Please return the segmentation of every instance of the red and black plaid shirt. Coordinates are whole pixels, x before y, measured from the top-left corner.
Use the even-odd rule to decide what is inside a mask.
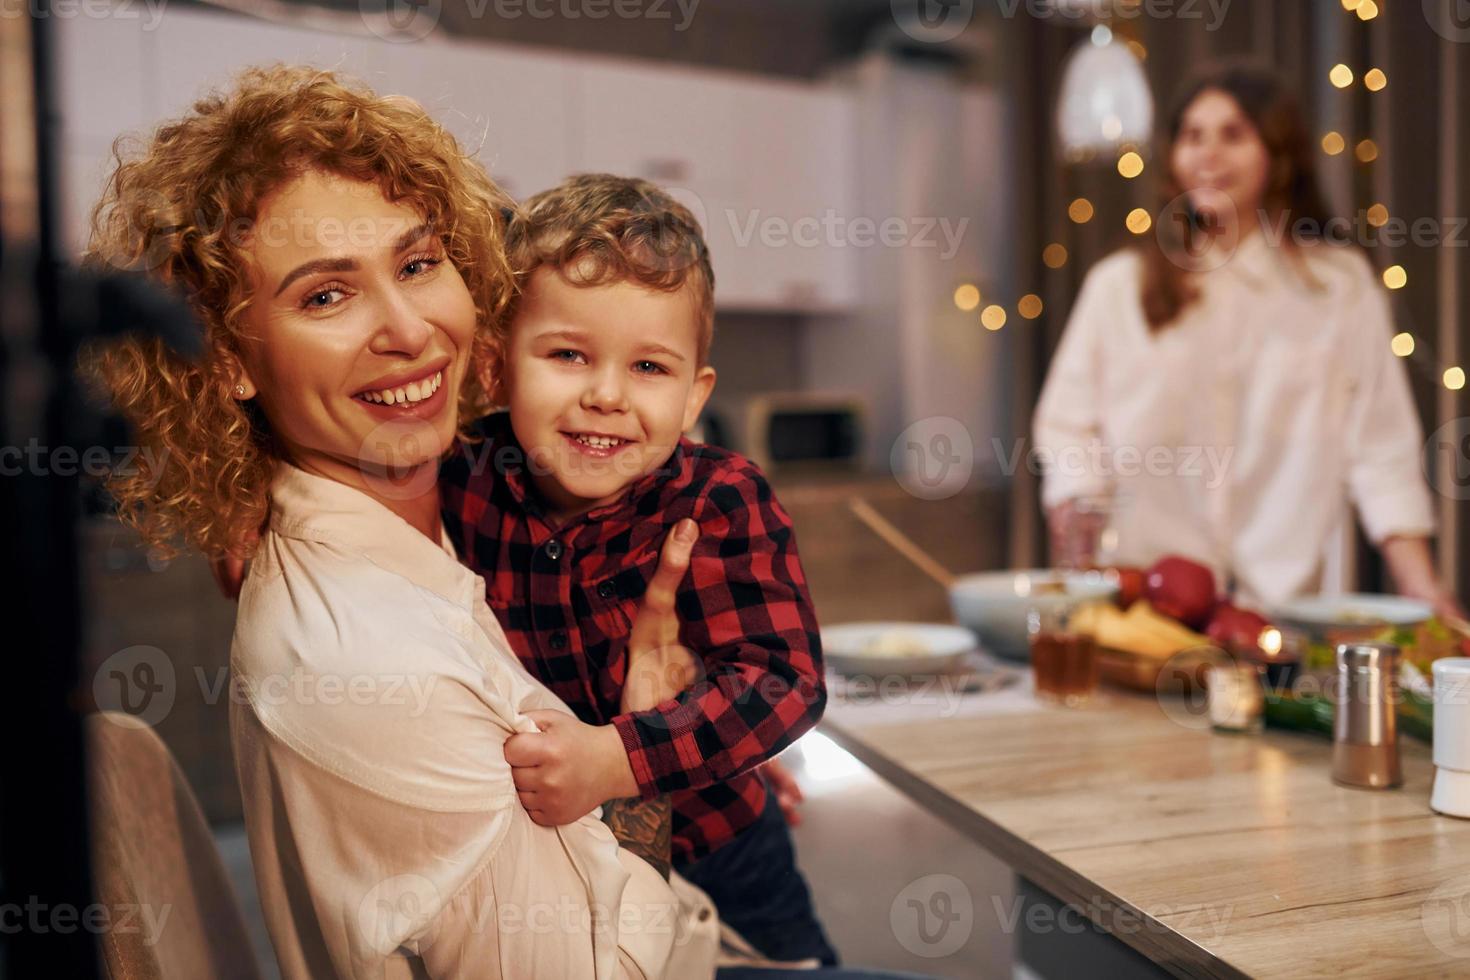
[[[461,442],[440,473],[445,526],[467,564],[486,581],[488,600],[522,662],[586,723],[616,725],[644,798],[667,793],[673,798],[673,854],[681,864],[712,851],[757,820],[767,793],[754,768],[779,753],[819,720],[826,702],[818,631],[790,521],[757,466],[737,454],[682,440],[666,465],[639,480],[623,497],[553,530],[547,525],[505,412],[476,423],[484,442]],[[676,595],[682,643],[703,659],[706,675],[677,698],[653,710],[619,714],[632,622],[669,530],[686,516],[700,525],[690,569]]]

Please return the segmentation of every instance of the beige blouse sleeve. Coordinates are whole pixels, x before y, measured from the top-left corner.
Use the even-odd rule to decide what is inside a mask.
[[[232,707],[232,728],[261,896],[284,975],[291,978],[422,976],[456,978],[699,976],[667,972],[678,956],[679,901],[651,868],[619,852],[609,830],[593,814],[562,828],[537,827],[519,804],[502,747],[512,731],[532,725],[504,696],[505,686],[472,633],[446,629],[441,617],[380,610],[362,622],[394,622],[393,636],[373,635],[350,616],[336,615],[330,632],[308,626],[310,654],[295,657],[293,669],[270,675],[236,667],[244,694]],[[323,681],[332,663],[352,665],[352,672]],[[646,905],[641,918],[629,924],[629,902]],[[323,642],[352,656],[322,655]]]

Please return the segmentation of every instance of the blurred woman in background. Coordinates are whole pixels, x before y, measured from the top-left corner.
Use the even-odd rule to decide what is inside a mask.
[[[1435,572],[1429,541],[1434,528],[1430,495],[1419,465],[1423,436],[1403,364],[1391,353],[1392,319],[1387,298],[1365,254],[1340,239],[1314,175],[1312,140],[1294,98],[1270,71],[1237,65],[1206,73],[1185,87],[1162,132],[1163,200],[1149,244],[1110,255],[1088,273],[1049,371],[1033,422],[1036,445],[1052,463],[1043,480],[1043,501],[1054,540],[1089,539],[1111,514],[1117,565],[1146,565],[1169,552],[1206,564],[1245,601],[1270,604],[1320,590],[1326,549],[1352,501],[1366,533],[1384,556],[1400,593],[1430,602],[1438,613],[1461,611]]]

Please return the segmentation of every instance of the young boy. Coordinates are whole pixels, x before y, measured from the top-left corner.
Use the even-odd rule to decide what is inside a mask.
[[[713,330],[713,273],[698,223],[687,209],[646,181],[584,174],[531,199],[511,218],[507,248],[522,288],[499,345],[498,402],[510,408],[477,423],[482,440],[453,455],[440,474],[445,526],[467,564],[486,580],[489,601],[524,664],[579,715],[506,745],[521,796],[536,821],[554,825],[570,822],[610,799],[671,795],[674,868],[713,897],[723,919],[771,959],[835,962],[795,863],[785,820],[757,770],[815,724],[826,706],[817,627],[790,522],[758,468],[741,456],[684,439],[714,387],[715,371],[706,363]],[[676,598],[682,641],[702,664],[702,675],[678,697],[648,712],[618,713],[631,624],[667,533],[687,517],[699,525],[691,563]]]

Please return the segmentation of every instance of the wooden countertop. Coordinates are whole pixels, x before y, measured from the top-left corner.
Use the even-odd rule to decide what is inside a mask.
[[[987,716],[920,708],[897,720],[890,705],[837,704],[830,708],[822,729],[921,805],[951,823],[1012,867],[1175,975],[1197,977],[1470,976],[1470,822],[1437,815],[1428,806],[1433,770],[1427,745],[1400,738],[1405,782],[1397,791],[1372,791],[1341,788],[1330,782],[1331,740],[1270,730],[1259,736],[1219,735],[1172,721],[1153,697],[1106,690],[1106,702],[1077,710],[1038,708]]]

